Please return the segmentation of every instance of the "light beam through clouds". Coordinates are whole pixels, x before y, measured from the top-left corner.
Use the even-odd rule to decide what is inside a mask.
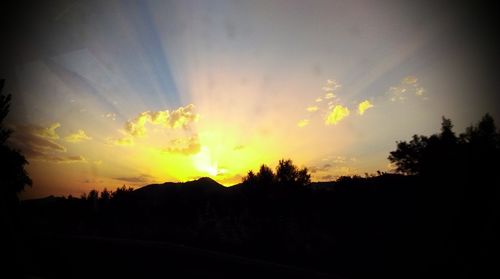
[[[286,1],[286,5],[281,1],[142,1],[136,5],[121,1],[69,3],[63,0],[46,7],[42,5],[28,22],[11,22],[28,29],[11,39],[15,47],[4,53],[7,62],[0,69],[7,79],[7,92],[13,92],[12,123],[12,144],[23,152],[30,162],[28,169],[36,185],[25,194],[30,197],[61,193],[78,195],[93,188],[112,188],[125,184],[136,187],[153,182],[184,181],[207,175],[228,186],[238,183],[248,170],[255,170],[264,163],[273,167],[280,158],[290,158],[300,166],[314,167],[313,180],[333,179],[339,175],[370,173],[387,169],[387,154],[395,147],[394,142],[413,134],[429,134],[435,132],[442,114],[457,120],[455,127],[460,130],[486,112],[485,106],[477,95],[481,72],[473,73],[480,52],[468,52],[466,36],[456,16],[447,9],[437,9],[424,3],[382,1],[376,5],[369,1]]]

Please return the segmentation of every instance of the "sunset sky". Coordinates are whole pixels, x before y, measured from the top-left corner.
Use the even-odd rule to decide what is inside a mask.
[[[49,195],[79,195],[92,189],[113,189],[124,184],[133,187],[168,181],[185,181],[208,176],[227,186],[239,183],[244,175],[264,163],[274,167],[280,158],[291,158],[297,165],[309,167],[313,181],[332,180],[339,176],[391,170],[387,158],[396,141],[409,139],[413,134],[429,134],[437,132],[443,115],[452,119],[458,133],[489,111],[496,120],[500,119],[495,96],[498,85],[492,83],[492,48],[479,13],[441,1],[437,4],[416,4],[411,1],[183,1],[56,1],[13,8],[2,54],[1,78],[6,78],[5,92],[13,95],[9,124],[14,131],[10,143],[22,151],[29,161],[28,171],[34,182],[33,188],[26,191],[24,197],[39,197]]]

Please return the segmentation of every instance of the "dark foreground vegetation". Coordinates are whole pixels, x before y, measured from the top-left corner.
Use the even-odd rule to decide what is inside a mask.
[[[167,277],[213,277],[254,278],[258,276],[304,278],[498,278],[498,262],[494,261],[499,249],[500,202],[499,193],[499,134],[491,117],[487,116],[458,136],[453,132],[451,121],[443,118],[442,131],[429,137],[415,136],[408,142],[400,142],[388,158],[397,168],[397,173],[384,173],[363,177],[342,177],[334,182],[311,183],[307,169],[299,169],[289,160],[281,160],[275,171],[264,165],[257,173],[250,172],[241,184],[226,188],[209,178],[201,178],[192,182],[150,185],[134,190],[124,187],[111,191],[93,191],[81,197],[50,197],[43,199],[22,201],[17,207],[2,206],[2,220],[9,232],[1,240],[9,248],[2,251],[11,270],[21,277],[59,278],[132,277],[136,278]],[[2,172],[2,200],[13,200],[18,189],[6,189],[16,177],[12,172]],[[2,155],[2,166],[13,164]],[[2,143],[2,152],[14,152]],[[23,158],[17,164],[22,167],[25,162]]]

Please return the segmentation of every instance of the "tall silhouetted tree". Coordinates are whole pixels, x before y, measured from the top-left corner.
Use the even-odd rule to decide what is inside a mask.
[[[14,277],[19,272],[16,242],[18,236],[17,217],[19,201],[17,194],[24,189],[26,185],[32,186],[32,182],[24,168],[28,163],[24,156],[18,151],[11,148],[7,145],[7,141],[12,131],[5,126],[5,119],[9,112],[11,95],[3,95],[2,92],[4,84],[4,80],[0,80],[0,212],[0,228],[0,240],[2,264],[6,265],[2,267],[2,271],[9,275],[8,277]]]
[[[20,152],[9,147],[6,142],[12,132],[11,130],[4,126],[5,125],[4,121],[9,112],[10,107],[11,95],[3,95],[2,92],[4,80],[0,80],[0,85],[0,184],[0,196],[2,204],[2,212],[11,211],[17,205],[18,201],[17,194],[23,190],[26,185],[31,186],[32,182],[23,166],[29,163]]]
[[[86,198],[87,202],[95,212],[96,210],[97,212],[98,208],[99,193],[97,190],[93,189],[87,194]]]

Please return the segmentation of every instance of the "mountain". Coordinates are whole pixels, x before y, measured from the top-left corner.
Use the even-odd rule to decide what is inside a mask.
[[[168,182],[161,184],[155,184],[147,185],[143,187],[137,189],[132,192],[132,196],[136,198],[146,198],[157,199],[165,196],[166,195],[175,195],[184,194],[192,196],[193,195],[212,195],[216,193],[224,192],[227,188],[210,178],[206,177],[203,177],[196,180],[185,182]]]

